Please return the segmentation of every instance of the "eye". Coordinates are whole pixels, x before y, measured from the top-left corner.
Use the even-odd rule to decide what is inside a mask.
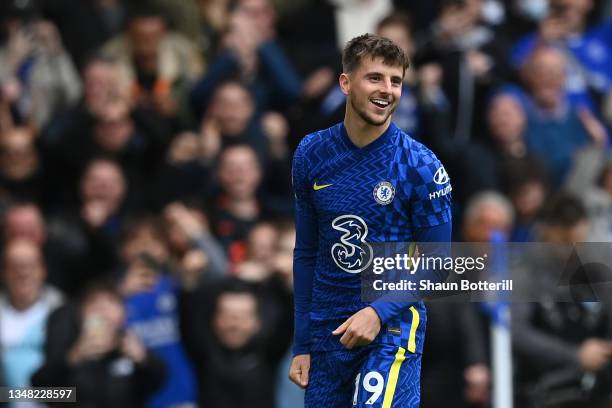
[[[381,76],[379,75],[370,75],[369,77],[370,81],[376,82],[381,80]]]

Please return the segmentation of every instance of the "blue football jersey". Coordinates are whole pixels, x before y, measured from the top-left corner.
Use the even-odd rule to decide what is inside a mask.
[[[302,317],[309,320],[307,344],[297,333],[294,353],[342,349],[338,336],[334,336],[330,333],[349,317],[370,304],[362,301],[360,272],[370,263],[372,253],[367,251],[367,243],[398,242],[413,242],[419,239],[417,231],[451,222],[450,180],[443,166],[432,152],[391,123],[387,130],[373,142],[360,149],[352,143],[343,124],[339,123],[331,128],[310,134],[302,140],[295,153],[293,167],[293,181],[296,200],[296,217],[297,235],[294,259],[294,273],[301,273],[300,268],[313,268],[312,287],[307,289],[309,294],[307,316],[299,316],[298,310],[304,291],[298,289],[299,280],[296,275],[296,326],[304,327]],[[375,342],[407,347],[413,353],[422,351],[425,322],[425,308],[421,301],[402,308],[400,313],[383,322],[382,329]]]
[[[127,328],[132,331],[140,338],[147,349],[153,352],[165,362],[167,370],[166,380],[162,387],[148,400],[147,408],[162,408],[176,405],[194,403],[197,399],[197,388],[195,372],[184,349],[180,336],[177,298],[178,286],[173,280],[163,275],[151,290],[128,296],[125,300]]]

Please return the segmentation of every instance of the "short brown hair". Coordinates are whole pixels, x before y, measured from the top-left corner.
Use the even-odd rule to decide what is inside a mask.
[[[365,34],[360,36],[356,37],[349,41],[344,49],[342,58],[343,72],[348,73],[353,72],[359,65],[364,57],[368,56],[372,59],[377,58],[382,58],[385,65],[393,66],[402,66],[404,74],[409,65],[408,58],[401,48],[390,40],[380,36],[372,34]]]

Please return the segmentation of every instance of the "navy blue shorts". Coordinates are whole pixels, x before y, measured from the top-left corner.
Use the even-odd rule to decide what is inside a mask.
[[[408,352],[405,348],[387,344],[375,344],[369,346],[356,348],[352,350],[337,350],[311,353],[311,365],[309,375],[309,384],[306,390],[305,401],[305,408],[349,408],[353,407],[374,408],[418,408],[420,400],[420,386],[421,354]]]

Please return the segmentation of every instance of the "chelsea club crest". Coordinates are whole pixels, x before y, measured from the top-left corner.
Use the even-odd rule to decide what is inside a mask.
[[[391,182],[383,181],[378,183],[375,187],[373,191],[373,195],[376,202],[382,205],[387,205],[393,201],[395,194],[395,189]]]

